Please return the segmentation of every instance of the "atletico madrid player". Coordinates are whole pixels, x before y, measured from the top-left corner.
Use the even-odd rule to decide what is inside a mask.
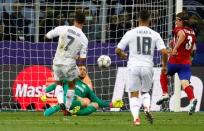
[[[176,73],[178,73],[179,78],[181,82],[182,88],[185,92],[187,95],[190,102],[190,106],[189,115],[193,115],[192,114],[195,110],[197,102],[197,99],[195,98],[192,85],[190,85],[191,69],[190,70],[191,60],[191,54],[193,50],[194,48],[195,50],[195,34],[194,30],[190,28],[189,18],[187,13],[181,12],[176,15],[176,20],[175,24],[176,26],[174,30],[173,29],[174,36],[174,40],[170,42],[170,46],[172,50],[171,54],[168,61],[167,70],[163,70],[163,71],[160,76],[160,81],[163,93],[162,97],[157,102],[158,105],[162,104],[164,101],[168,100],[169,96],[168,97],[167,75],[173,76]]]

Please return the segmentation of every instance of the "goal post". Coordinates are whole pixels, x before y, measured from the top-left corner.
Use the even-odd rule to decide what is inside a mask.
[[[175,97],[174,101],[175,99],[174,110],[175,112],[179,112],[181,107],[181,85],[180,80],[177,73],[176,73],[174,77],[174,99]],[[176,0],[176,14],[183,11],[183,0]]]

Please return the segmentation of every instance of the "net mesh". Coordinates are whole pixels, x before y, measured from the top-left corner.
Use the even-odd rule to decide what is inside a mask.
[[[94,85],[94,90],[98,97],[104,100],[111,100],[115,84],[118,67],[122,67],[126,65],[126,61],[121,60],[115,55],[114,50],[117,44],[125,33],[125,32],[138,25],[138,12],[141,10],[147,9],[151,11],[151,28],[159,32],[165,42],[167,42],[172,30],[172,18],[174,14],[174,1],[170,2],[167,0],[132,0],[128,1],[116,0],[107,1],[103,0],[99,1],[95,0],[31,0],[1,0],[0,11],[0,54],[1,52],[0,61],[0,109],[17,109],[24,110],[28,109],[37,110],[41,110],[47,106],[50,106],[57,101],[53,98],[55,94],[53,91],[49,96],[49,103],[44,103],[39,99],[39,95],[42,89],[49,83],[52,76],[51,66],[56,47],[57,38],[50,40],[45,39],[45,34],[56,26],[73,24],[74,14],[75,10],[83,10],[86,15],[86,24],[83,29],[83,31],[89,39],[88,54],[88,58],[87,62],[89,75]],[[111,67],[106,69],[99,69],[97,65],[97,58],[103,54],[111,56],[112,63]],[[160,54],[155,51],[154,62],[156,67],[160,66]],[[126,104],[124,109],[128,109],[128,105],[127,94],[123,97]]]

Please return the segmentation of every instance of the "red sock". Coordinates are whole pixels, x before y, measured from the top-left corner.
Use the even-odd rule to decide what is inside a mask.
[[[193,89],[191,85],[190,85],[188,86],[183,90],[186,92],[186,93],[188,97],[189,101],[190,101],[194,98],[194,94]]]
[[[160,78],[160,82],[163,93],[163,94],[167,94],[166,93],[168,94],[168,85],[167,75],[162,73],[161,72]]]

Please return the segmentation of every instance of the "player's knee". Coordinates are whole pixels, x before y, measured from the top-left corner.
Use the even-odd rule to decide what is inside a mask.
[[[183,89],[185,89],[188,85],[189,87],[189,81],[187,80],[181,80],[181,84]]]
[[[82,98],[82,106],[84,107],[88,106],[91,102],[90,99],[86,98]]]
[[[99,107],[98,103],[94,102],[93,102],[88,105],[90,105],[96,108],[97,110]]]

